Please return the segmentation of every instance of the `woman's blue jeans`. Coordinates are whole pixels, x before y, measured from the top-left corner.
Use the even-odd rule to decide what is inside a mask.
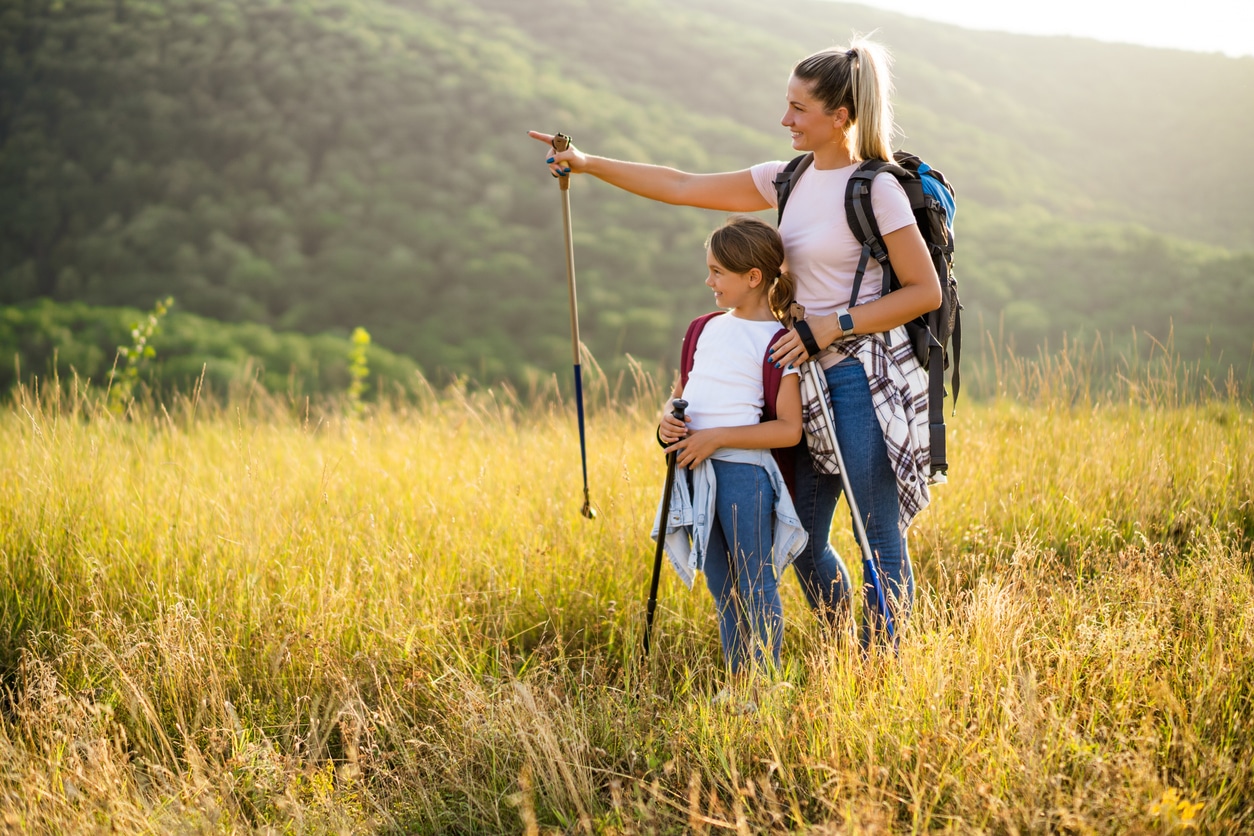
[[[914,583],[906,540],[898,531],[899,504],[895,479],[863,366],[856,358],[848,358],[824,371],[830,391],[836,434],[851,487],[857,501],[894,624],[900,630],[914,597]],[[793,565],[809,605],[837,629],[847,622],[852,605],[853,592],[848,569],[828,540],[842,485],[840,476],[816,473],[805,444],[798,446],[795,468],[796,510],[810,540]],[[883,635],[884,619],[867,578],[859,637],[863,648],[869,648],[874,637]]]
[[[715,518],[711,526],[704,568],[707,586],[715,601],[724,662],[734,674],[751,665],[760,670],[779,666],[783,627],[782,606],[772,554],[775,490],[767,473],[761,466],[711,459],[717,482],[715,493]]]

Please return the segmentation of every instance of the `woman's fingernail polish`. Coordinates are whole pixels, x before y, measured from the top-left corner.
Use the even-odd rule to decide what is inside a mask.
[[[554,157],[550,157],[546,159],[546,163],[550,164],[554,162],[555,158]]]

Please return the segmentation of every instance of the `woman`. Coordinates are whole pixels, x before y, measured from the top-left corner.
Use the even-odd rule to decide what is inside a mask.
[[[860,161],[873,158],[891,160],[892,114],[888,56],[877,43],[856,39],[848,49],[828,49],[805,58],[794,67],[787,88],[787,108],[780,123],[790,131],[794,150],[814,153],[813,163],[795,184],[779,229],[796,287],[828,384],[847,473],[862,513],[870,547],[877,557],[894,624],[903,622],[913,597],[913,582],[899,492],[906,489],[895,470],[884,436],[885,415],[877,412],[866,370],[875,351],[883,353],[883,334],[937,307],[942,299],[939,281],[903,189],[891,174],[877,176],[872,193],[873,209],[901,289],[880,298],[880,266],[871,260],[857,300],[850,299],[861,249],[844,219],[844,186]],[[776,206],[774,179],[787,163],[776,160],[731,173],[693,174],[669,168],[587,155],[573,146],[546,159],[555,177],[584,172],[630,192],[661,202],[732,212],[753,212]],[[835,621],[848,615],[853,594],[846,566],[827,540],[841,487],[839,477],[819,474],[799,457],[795,501],[800,520],[809,534],[809,546],[793,563],[811,607]],[[795,327],[773,345],[775,362],[794,367],[810,358]],[[868,645],[885,619],[869,594],[861,630],[862,644]],[[531,131],[531,137],[551,145],[553,136]]]

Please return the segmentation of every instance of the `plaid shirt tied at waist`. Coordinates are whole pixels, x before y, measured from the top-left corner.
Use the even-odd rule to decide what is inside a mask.
[[[915,356],[903,325],[889,331],[890,344],[881,333],[859,335],[835,342],[818,357],[804,364],[801,376],[801,389],[805,435],[814,467],[821,473],[838,474],[832,420],[830,395],[821,366],[829,367],[849,356],[857,358],[865,370],[875,411],[882,431],[895,477],[899,501],[899,528],[903,535],[912,521],[929,503],[930,445],[927,374]]]

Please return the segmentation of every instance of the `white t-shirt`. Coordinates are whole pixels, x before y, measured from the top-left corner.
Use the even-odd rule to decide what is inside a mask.
[[[803,172],[790,195],[779,230],[784,245],[789,271],[797,281],[796,300],[805,307],[807,315],[828,315],[849,305],[861,249],[846,219],[845,198],[846,187],[858,164],[837,169],[819,170],[812,165]],[[885,172],[876,177],[871,191],[872,207],[882,236],[915,223],[907,195],[895,177]],[[778,205],[773,179],[788,165],[784,160],[753,165],[751,172],[757,189],[772,206]],[[878,298],[882,289],[882,269],[872,257],[868,263],[859,292],[858,304]]]
[[[688,381],[684,388],[683,397],[689,404],[686,414],[692,418],[689,429],[696,430],[718,427],[749,426],[760,422],[764,405],[763,360],[772,338],[782,327],[778,322],[743,319],[728,313],[710,318],[699,336]],[[785,370],[784,374],[797,374],[795,370]]]

